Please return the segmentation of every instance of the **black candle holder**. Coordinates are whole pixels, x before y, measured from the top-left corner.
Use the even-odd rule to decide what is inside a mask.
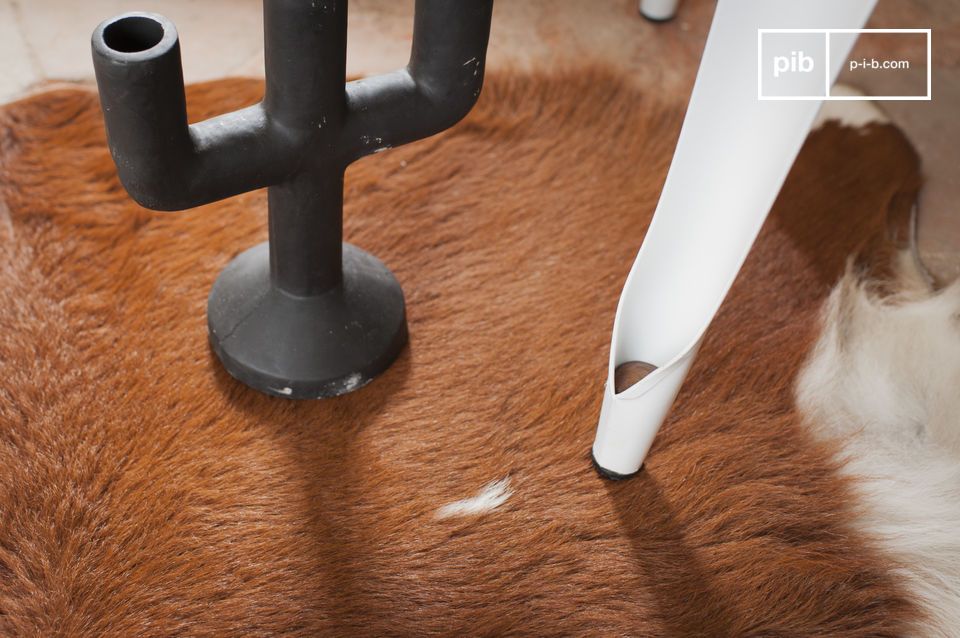
[[[211,346],[231,375],[262,392],[290,398],[321,398],[339,395],[361,387],[390,366],[408,341],[404,300],[399,284],[383,262],[342,240],[343,173],[348,164],[366,155],[432,135],[454,125],[470,111],[481,90],[493,0],[416,0],[412,54],[406,69],[345,84],[347,0],[264,0],[266,88],[262,103],[188,126],[178,35],[173,24],[160,15],[130,12],[102,23],[92,35],[93,58],[110,148],[123,186],[138,203],[153,210],[182,210],[268,186],[269,241],[243,252],[226,267],[214,284],[208,299],[208,326]]]

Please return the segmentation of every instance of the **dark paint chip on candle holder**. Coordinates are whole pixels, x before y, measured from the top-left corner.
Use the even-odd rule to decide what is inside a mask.
[[[264,0],[266,83],[265,98],[257,105],[188,126],[178,35],[172,22],[156,14],[134,12],[105,21],[93,32],[92,44],[94,63],[110,148],[123,186],[138,203],[154,210],[183,210],[259,188],[268,188],[269,241],[242,252],[221,272],[208,298],[208,328],[212,348],[232,376],[265,393],[288,398],[328,398],[358,389],[389,367],[408,339],[403,292],[385,264],[357,247],[342,242],[343,173],[349,164],[365,155],[427,137],[452,126],[470,111],[481,91],[493,0],[416,0],[412,53],[407,68],[383,75],[345,84],[347,0]]]

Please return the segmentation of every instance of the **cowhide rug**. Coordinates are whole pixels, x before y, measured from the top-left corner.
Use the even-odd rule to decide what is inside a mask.
[[[395,271],[406,292],[412,343],[397,363],[371,386],[333,401],[298,402],[262,396],[224,373],[206,344],[205,303],[210,284],[233,255],[266,237],[265,195],[262,191],[175,215],[149,212],[132,203],[115,178],[94,93],[82,88],[47,91],[0,110],[0,551],[0,633],[6,636],[626,635],[637,636],[960,636],[960,396],[960,288],[931,292],[883,237],[912,204],[919,184],[918,156],[891,124],[828,122],[812,133],[640,476],[618,483],[599,478],[589,461],[617,297],[653,212],[684,111],[603,71],[548,75],[492,76],[474,113],[449,133],[363,160],[347,174],[346,239],[378,255]],[[230,80],[192,87],[188,97],[195,120],[252,103],[262,94],[259,81]]]

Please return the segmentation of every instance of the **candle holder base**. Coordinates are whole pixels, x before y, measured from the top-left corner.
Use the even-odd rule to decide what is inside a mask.
[[[243,252],[228,265],[216,280],[208,299],[208,327],[211,347],[231,375],[243,383],[267,394],[292,399],[314,399],[338,396],[358,389],[386,370],[402,351],[408,337],[403,293],[397,280],[386,266],[375,257],[347,243],[343,244],[343,284],[319,295],[303,297],[290,294],[276,287],[271,280],[268,243],[263,243]]]

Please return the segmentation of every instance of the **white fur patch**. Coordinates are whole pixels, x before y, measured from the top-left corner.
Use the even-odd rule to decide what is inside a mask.
[[[479,515],[492,511],[507,501],[513,493],[510,487],[510,477],[488,483],[476,496],[456,501],[443,506],[438,509],[436,515],[438,519]]]
[[[822,335],[797,383],[797,403],[817,435],[841,442],[845,472],[855,477],[863,506],[859,519],[864,531],[881,542],[890,556],[899,562],[898,573],[929,615],[915,635],[960,637],[960,282],[935,294],[921,288],[921,278],[908,274],[910,282],[902,294],[882,300],[848,272],[831,294],[825,308]]]
[[[828,121],[837,121],[842,125],[857,128],[863,127],[872,122],[885,123],[890,120],[873,101],[850,100],[828,101],[823,102],[820,110],[811,128],[816,129]],[[842,84],[835,84],[831,90],[831,95],[840,96],[864,96],[863,92],[853,87]]]

